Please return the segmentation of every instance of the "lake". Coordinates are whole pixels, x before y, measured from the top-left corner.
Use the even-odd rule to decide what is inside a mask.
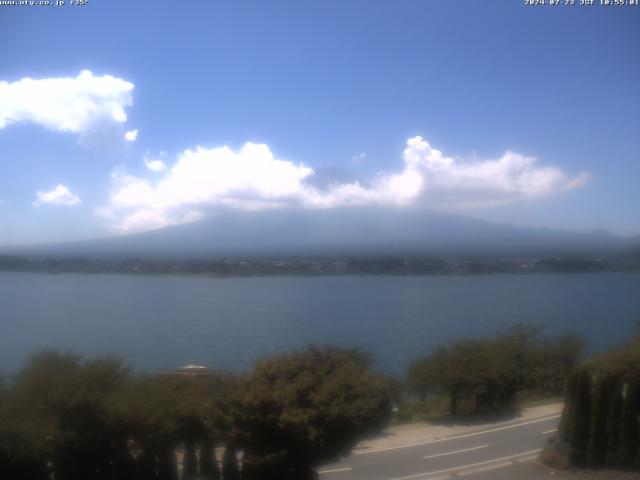
[[[585,336],[592,352],[625,342],[635,332],[635,322],[640,320],[640,275],[628,274],[554,275],[261,277],[243,278],[0,273],[0,372],[15,372],[30,354],[43,348],[68,349],[84,355],[117,354],[138,370],[152,372],[193,362],[236,372],[248,368],[255,359],[270,353],[302,347],[311,343],[361,347],[375,355],[377,367],[385,373],[400,375],[411,360],[430,351],[436,344],[465,337],[491,335],[517,322],[532,322],[543,326],[549,335],[573,330]]]

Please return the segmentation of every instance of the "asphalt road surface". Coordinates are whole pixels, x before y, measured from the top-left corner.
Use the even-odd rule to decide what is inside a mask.
[[[533,468],[530,473],[523,466],[537,458],[547,440],[556,430],[561,415],[550,415],[544,417],[493,425],[487,428],[436,439],[409,444],[363,450],[358,450],[338,463],[325,466],[318,470],[321,480],[443,480],[459,478],[468,478],[472,480],[484,480],[500,478],[524,479],[529,478],[540,478]]]

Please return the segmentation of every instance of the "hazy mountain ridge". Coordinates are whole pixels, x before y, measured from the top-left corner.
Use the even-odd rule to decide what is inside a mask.
[[[90,240],[24,247],[0,248],[2,254],[48,256],[131,257],[151,258],[158,257],[185,258],[255,256],[386,256],[390,255],[469,256],[500,258],[530,258],[556,256],[588,256],[593,257],[626,254],[640,248],[640,236],[621,237],[602,231],[583,233],[518,227],[506,224],[498,224],[461,216],[439,214],[409,209],[378,209],[351,208],[338,210],[281,210],[262,212],[223,213],[199,222],[169,227],[144,233]]]

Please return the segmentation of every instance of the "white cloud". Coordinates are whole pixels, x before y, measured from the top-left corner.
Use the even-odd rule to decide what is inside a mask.
[[[380,173],[367,188],[357,183],[337,185],[326,191],[308,191],[306,197],[306,204],[311,207],[328,208],[350,205],[391,205],[402,206],[412,204],[420,204],[431,209],[450,210],[465,210],[492,207],[520,201],[541,199],[562,191],[574,190],[588,183],[590,176],[584,172],[572,178],[556,167],[537,166],[537,158],[527,157],[508,150],[501,158],[471,162],[467,162],[444,156],[441,151],[431,147],[428,142],[420,137],[408,139],[403,155],[404,167],[400,173]]]
[[[70,206],[78,205],[82,203],[80,198],[69,190],[66,186],[59,184],[53,190],[46,192],[38,190],[36,194],[37,200],[32,204],[36,207],[41,206],[39,205],[48,204]]]
[[[405,170],[413,169],[420,174],[426,183],[420,196],[433,208],[458,209],[480,208],[501,205],[523,200],[534,200],[544,198],[559,192],[572,190],[586,185],[590,180],[588,173],[581,173],[574,177],[570,177],[559,168],[551,166],[539,166],[536,158],[508,151],[499,158],[479,161],[467,162],[444,156],[441,151],[431,147],[428,142],[419,136],[408,140],[404,152]]]
[[[155,182],[146,179],[118,173],[114,177],[115,187],[111,194],[109,205],[98,210],[99,214],[116,221],[115,229],[124,232],[154,228],[190,221],[203,215],[204,210],[214,207],[225,207],[245,209],[275,208],[302,201],[301,194],[305,189],[303,179],[312,174],[313,170],[303,165],[276,159],[266,145],[247,143],[238,152],[226,147],[208,149],[200,147],[184,151],[163,178]]]
[[[158,159],[150,159],[146,157],[145,156],[144,161],[145,167],[149,170],[155,172],[160,172],[165,170],[166,169],[166,165],[162,160]]]
[[[367,154],[364,152],[360,152],[362,153],[357,154],[352,157],[352,161],[357,164],[364,163],[367,157]]]
[[[125,132],[124,136],[125,140],[129,141],[130,142],[135,142],[137,138],[139,132],[137,129],[133,129],[135,130],[132,130]]]
[[[128,119],[124,109],[132,105],[132,92],[134,85],[128,81],[108,75],[96,76],[89,70],[84,70],[76,77],[33,79],[27,77],[12,83],[0,81],[0,130],[14,123],[34,123],[56,131],[82,133],[97,125],[108,123],[123,124]]]
[[[408,139],[403,155],[404,167],[397,173],[381,173],[365,184],[356,181],[335,183],[324,189],[312,186],[314,171],[306,165],[276,159],[267,145],[247,143],[238,152],[226,147],[207,149],[199,147],[181,153],[172,168],[156,181],[119,173],[114,175],[114,185],[108,205],[96,211],[109,220],[117,231],[125,233],[192,221],[201,218],[215,208],[230,208],[250,210],[287,207],[308,208],[333,208],[355,205],[403,206],[416,205],[434,209],[454,210],[484,208],[525,200],[534,200],[584,186],[590,178],[586,173],[571,177],[557,167],[539,166],[536,159],[508,151],[501,158],[470,162],[445,156],[420,137]],[[145,165],[152,171],[159,171],[166,165],[162,161],[145,159]]]

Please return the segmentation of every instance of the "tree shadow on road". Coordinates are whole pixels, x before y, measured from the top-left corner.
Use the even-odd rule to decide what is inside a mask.
[[[468,426],[489,424],[508,421],[515,420],[522,415],[520,407],[506,407],[501,409],[487,412],[471,413],[459,415],[448,415],[441,417],[429,419],[429,423],[433,425],[450,426]]]

